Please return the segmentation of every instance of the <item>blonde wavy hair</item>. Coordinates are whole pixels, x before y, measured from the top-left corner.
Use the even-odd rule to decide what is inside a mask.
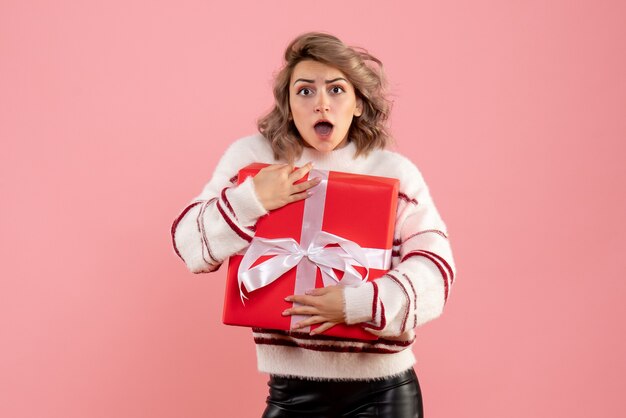
[[[275,103],[271,111],[257,120],[257,128],[264,137],[269,140],[276,159],[283,159],[292,164],[301,154],[305,142],[299,133],[295,124],[290,118],[289,91],[289,83],[295,66],[302,60],[315,60],[340,70],[354,87],[356,96],[363,101],[363,114],[353,118],[348,134],[348,140],[354,142],[357,150],[356,156],[363,155],[367,156],[371,151],[378,148],[383,149],[393,141],[386,125],[393,102],[387,98],[387,82],[382,62],[362,48],[345,45],[341,40],[331,34],[320,32],[308,32],[300,35],[290,42],[284,53],[284,65],[274,77],[273,91]]]

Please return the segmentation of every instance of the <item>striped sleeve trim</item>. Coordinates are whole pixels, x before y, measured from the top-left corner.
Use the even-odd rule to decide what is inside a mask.
[[[175,240],[175,233],[178,225],[180,221],[187,213],[191,209],[203,201],[198,201],[190,204],[186,207],[184,209],[174,221],[171,228],[171,232],[172,244],[176,254],[184,261],[177,247]]]
[[[247,241],[247,242],[251,242],[253,235],[247,233],[236,224],[228,215],[224,210],[221,205],[218,199],[217,206],[218,210],[226,222],[233,231],[241,238]]]
[[[418,250],[430,255],[440,261],[445,267],[448,273],[448,277],[450,280],[450,284],[454,284],[455,276],[454,271],[448,262],[443,257],[438,254],[431,251],[425,250]]]
[[[217,198],[212,198],[202,204],[199,213],[197,217],[197,228],[200,233],[202,241],[202,255],[203,259],[207,264],[212,265],[218,265],[222,262],[216,258],[211,250],[211,249],[206,233],[204,223],[204,213],[208,205],[209,205],[215,201],[217,201]],[[209,261],[206,257],[207,254],[210,259]],[[205,255],[205,248],[207,253]]]
[[[438,260],[442,258],[438,256],[434,256],[434,253],[422,250],[415,250],[417,251],[412,251],[405,255],[402,260],[403,261],[411,257],[419,256],[427,258],[435,264],[441,273],[444,284],[444,304],[447,300],[449,291],[448,275],[442,264],[442,263]]]
[[[438,254],[430,251],[424,250],[423,251],[437,258],[445,267],[448,272],[450,280],[450,285],[454,284],[455,276],[454,271],[446,260]]]
[[[404,273],[402,273],[402,276],[406,279],[410,286],[413,294],[413,307],[414,311],[413,320],[413,327],[414,329],[417,325],[417,294],[414,286],[410,278]]]
[[[387,319],[385,316],[385,305],[384,305],[382,300],[378,299],[380,302],[380,325],[376,325],[376,318],[373,319],[372,322],[365,322],[361,323],[361,327],[371,329],[375,331],[382,331],[387,325]]]
[[[408,292],[405,287],[399,279],[392,274],[388,272],[386,275],[392,279],[402,290],[404,294],[406,301],[406,307],[400,330],[401,333],[405,332],[409,314],[411,304],[411,300]]]
[[[226,206],[232,215],[235,220],[238,221],[237,217],[227,197],[226,190],[227,192],[228,187],[221,190],[221,197],[222,201]]]

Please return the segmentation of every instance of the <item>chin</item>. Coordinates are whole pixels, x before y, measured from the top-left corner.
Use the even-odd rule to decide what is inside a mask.
[[[342,141],[336,139],[320,140],[314,133],[312,140],[304,140],[308,145],[320,151],[331,151],[340,145]]]
[[[319,151],[327,152],[330,151],[334,150],[339,144],[337,143],[333,143],[329,141],[330,142],[317,142],[314,147]]]
[[[318,145],[320,146],[315,147],[318,151],[327,152],[329,152],[333,150],[337,147],[337,145],[323,144]]]

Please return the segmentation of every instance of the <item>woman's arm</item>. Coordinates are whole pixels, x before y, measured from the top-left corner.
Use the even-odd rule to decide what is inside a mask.
[[[407,160],[406,171],[408,175],[398,203],[394,249],[394,267],[385,275],[365,285],[358,287],[346,287],[344,291],[346,319],[346,323],[352,324],[360,323],[367,331],[380,336],[398,336],[441,315],[452,285],[456,271],[446,227],[436,208],[421,174],[415,165]]]
[[[309,189],[319,184],[319,179],[313,179],[295,184],[313,168],[311,163],[297,169],[291,164],[271,164],[263,168],[256,174],[247,178],[240,185],[235,185],[237,173],[243,167],[259,159],[251,147],[247,137],[232,144],[217,164],[213,177],[204,187],[202,193],[189,204],[174,221],[171,230],[174,249],[190,270],[195,273],[217,271],[225,259],[237,253],[248,246],[255,234],[255,226],[259,218],[278,208],[290,203],[307,198]]]
[[[255,190],[253,178],[249,177],[239,185],[235,184],[238,170],[250,162],[241,158],[241,153],[237,151],[239,143],[234,143],[226,151],[218,163],[211,179],[204,187],[201,193],[186,206],[174,221],[171,228],[172,241],[175,252],[183,260],[190,271],[194,273],[212,272],[218,270],[224,260],[246,247],[253,238],[257,220],[268,212],[260,202]]]
[[[430,196],[429,190],[417,168],[409,160],[405,160],[403,188],[400,194],[396,216],[396,236],[394,242],[392,269],[383,276],[358,287],[330,286],[309,291],[306,295],[290,295],[288,299],[303,305],[285,310],[284,315],[302,314],[311,316],[293,327],[298,328],[321,323],[311,334],[320,333],[339,323],[358,324],[377,336],[398,336],[441,315],[454,278],[455,268],[445,226]]]
[[[218,270],[225,259],[245,248],[253,238],[255,230],[255,225],[259,217],[267,213],[255,195],[253,177],[249,177],[242,184],[223,188],[218,196],[209,196],[200,200],[195,200],[186,207],[172,225],[172,238],[175,251],[193,273],[211,272]]]

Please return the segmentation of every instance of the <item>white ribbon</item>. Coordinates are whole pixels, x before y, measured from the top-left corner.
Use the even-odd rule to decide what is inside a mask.
[[[380,260],[383,250],[375,249],[364,249],[354,242],[333,234],[320,230],[307,249],[303,249],[293,238],[287,238],[269,239],[255,236],[246,251],[239,267],[238,280],[242,302],[245,297],[242,290],[242,284],[249,293],[268,285],[297,265],[305,257],[321,269],[323,284],[327,286],[339,283],[350,286],[358,286],[367,281],[369,274],[369,268],[375,266],[382,269]],[[252,264],[261,257],[271,255],[276,256],[252,268]],[[366,269],[366,274],[364,278],[353,266],[358,264]],[[333,269],[341,270],[345,273],[340,281]],[[325,247],[329,244],[339,244],[339,247]]]

